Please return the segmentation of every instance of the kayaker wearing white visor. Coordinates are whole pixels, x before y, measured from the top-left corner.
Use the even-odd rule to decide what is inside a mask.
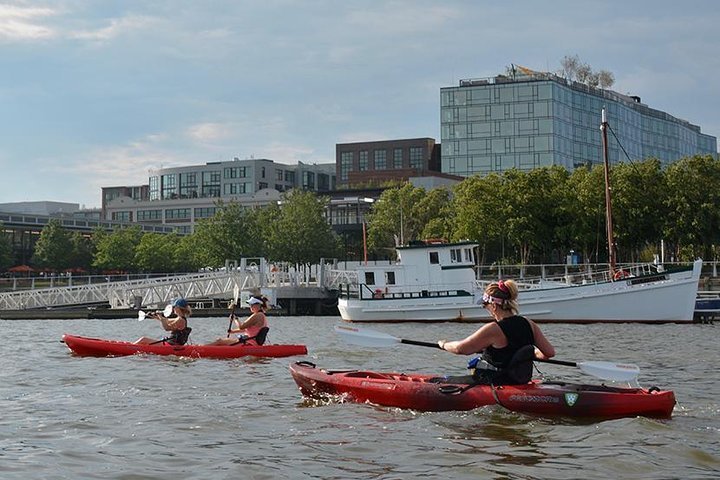
[[[268,324],[265,312],[267,309],[267,299],[263,297],[252,296],[247,300],[251,313],[243,322],[231,315],[233,319],[232,323],[236,328],[229,328],[227,338],[219,338],[207,345],[234,345],[247,343],[258,344],[264,343],[264,338],[268,329]]]
[[[483,296],[483,305],[493,317],[495,321],[486,324],[464,339],[455,341],[440,340],[438,344],[441,348],[455,354],[467,355],[477,353],[482,353],[481,359],[473,359],[467,366],[474,370],[470,380],[474,383],[493,384],[525,383],[530,380],[532,373],[532,364],[530,360],[534,357],[546,359],[555,356],[555,348],[546,338],[537,324],[519,314],[517,283],[512,280],[501,281],[488,284]],[[446,378],[451,382],[467,383],[469,376]]]

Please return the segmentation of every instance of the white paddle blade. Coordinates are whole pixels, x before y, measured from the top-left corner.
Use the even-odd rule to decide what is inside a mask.
[[[577,363],[578,368],[586,374],[607,380],[621,382],[630,382],[636,380],[640,372],[639,366],[632,364],[620,364],[603,361],[588,361]]]
[[[172,305],[168,305],[164,308],[163,312],[163,316],[168,317],[172,314],[173,310],[173,309]]]
[[[139,310],[138,313],[138,321],[141,321],[145,319],[147,315],[147,313],[141,310]]]
[[[238,285],[236,283],[233,289],[233,301],[236,306],[239,299],[240,293],[240,289]]]
[[[338,334],[348,343],[361,346],[378,347],[386,347],[393,346],[401,342],[401,339],[392,336],[381,332],[353,327],[339,325],[334,327],[336,333]]]

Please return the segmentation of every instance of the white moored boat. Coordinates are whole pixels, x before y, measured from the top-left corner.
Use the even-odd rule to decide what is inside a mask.
[[[346,282],[340,289],[338,307],[343,320],[355,322],[432,321],[489,321],[490,317],[482,307],[481,300],[485,282],[475,280],[474,255],[476,244],[472,242],[446,243],[431,241],[397,247],[398,261],[394,263],[360,265],[352,271],[344,271],[342,275]],[[609,271],[588,273],[565,278],[561,281],[540,280],[532,282],[515,279],[521,289],[519,296],[520,313],[536,321],[584,323],[597,322],[636,322],[655,323],[692,322],[702,261],[697,259],[691,266],[669,269],[654,265],[639,265],[625,269],[629,276],[614,280]]]
[[[666,269],[661,265],[646,265],[617,268],[611,207],[606,114],[603,108],[601,127],[605,173],[606,214],[609,267],[606,272],[584,271],[581,275],[567,276],[561,281],[518,281],[521,290],[519,294],[520,313],[536,321],[581,322],[692,322],[702,265],[702,260],[696,260],[691,267]],[[360,322],[381,321],[490,321],[480,302],[484,285],[476,281],[474,270],[474,242],[450,243],[428,241],[405,247],[397,247],[398,263],[390,265],[357,267],[354,281],[351,274],[346,274],[346,288],[340,292],[338,307],[343,320]]]

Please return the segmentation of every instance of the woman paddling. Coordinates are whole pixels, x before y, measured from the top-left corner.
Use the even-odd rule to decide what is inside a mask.
[[[513,280],[502,281],[490,283],[485,290],[483,297],[483,305],[493,317],[495,321],[484,325],[465,339],[454,341],[441,340],[437,343],[441,348],[452,353],[465,355],[482,352],[482,359],[489,364],[489,368],[481,368],[474,365],[469,365],[474,371],[471,379],[473,383],[491,384],[510,383],[523,383],[529,381],[532,370],[533,353],[536,358],[546,359],[555,356],[555,349],[534,322],[518,314],[518,286]],[[519,377],[529,377],[518,379],[518,375],[512,369],[513,357],[524,365]],[[456,378],[463,383],[467,383],[468,376]],[[523,359],[516,358],[516,354],[525,355]]]
[[[235,345],[241,343],[247,343],[260,344],[264,343],[264,339],[261,340],[257,338],[263,329],[267,329],[267,319],[265,312],[267,309],[267,298],[261,297],[251,296],[247,301],[252,314],[241,322],[232,313],[232,323],[236,328],[229,328],[227,337],[218,339],[207,345]]]
[[[142,337],[133,343],[139,344],[166,343],[173,345],[183,345],[188,342],[189,335],[192,330],[188,325],[187,321],[192,312],[187,302],[184,298],[179,298],[174,300],[171,304],[174,317],[165,317],[162,312],[156,312],[147,316],[160,321],[164,329],[171,334],[167,337],[160,340],[148,337]]]

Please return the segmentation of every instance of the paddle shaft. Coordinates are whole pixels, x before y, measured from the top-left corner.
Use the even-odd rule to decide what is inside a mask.
[[[540,362],[554,364],[561,365],[565,366],[578,367],[578,364],[575,362],[566,361],[549,359],[544,359],[536,358],[533,360]]]
[[[441,347],[436,343],[427,342],[412,340],[404,339],[400,339],[400,343],[441,349]],[[534,358],[535,361],[554,364],[574,367],[578,367],[578,364],[576,362],[564,361],[560,360],[546,359]]]
[[[412,345],[428,347],[441,349],[441,347],[436,343],[427,342],[411,340],[404,339],[400,339],[400,343],[402,343]]]

